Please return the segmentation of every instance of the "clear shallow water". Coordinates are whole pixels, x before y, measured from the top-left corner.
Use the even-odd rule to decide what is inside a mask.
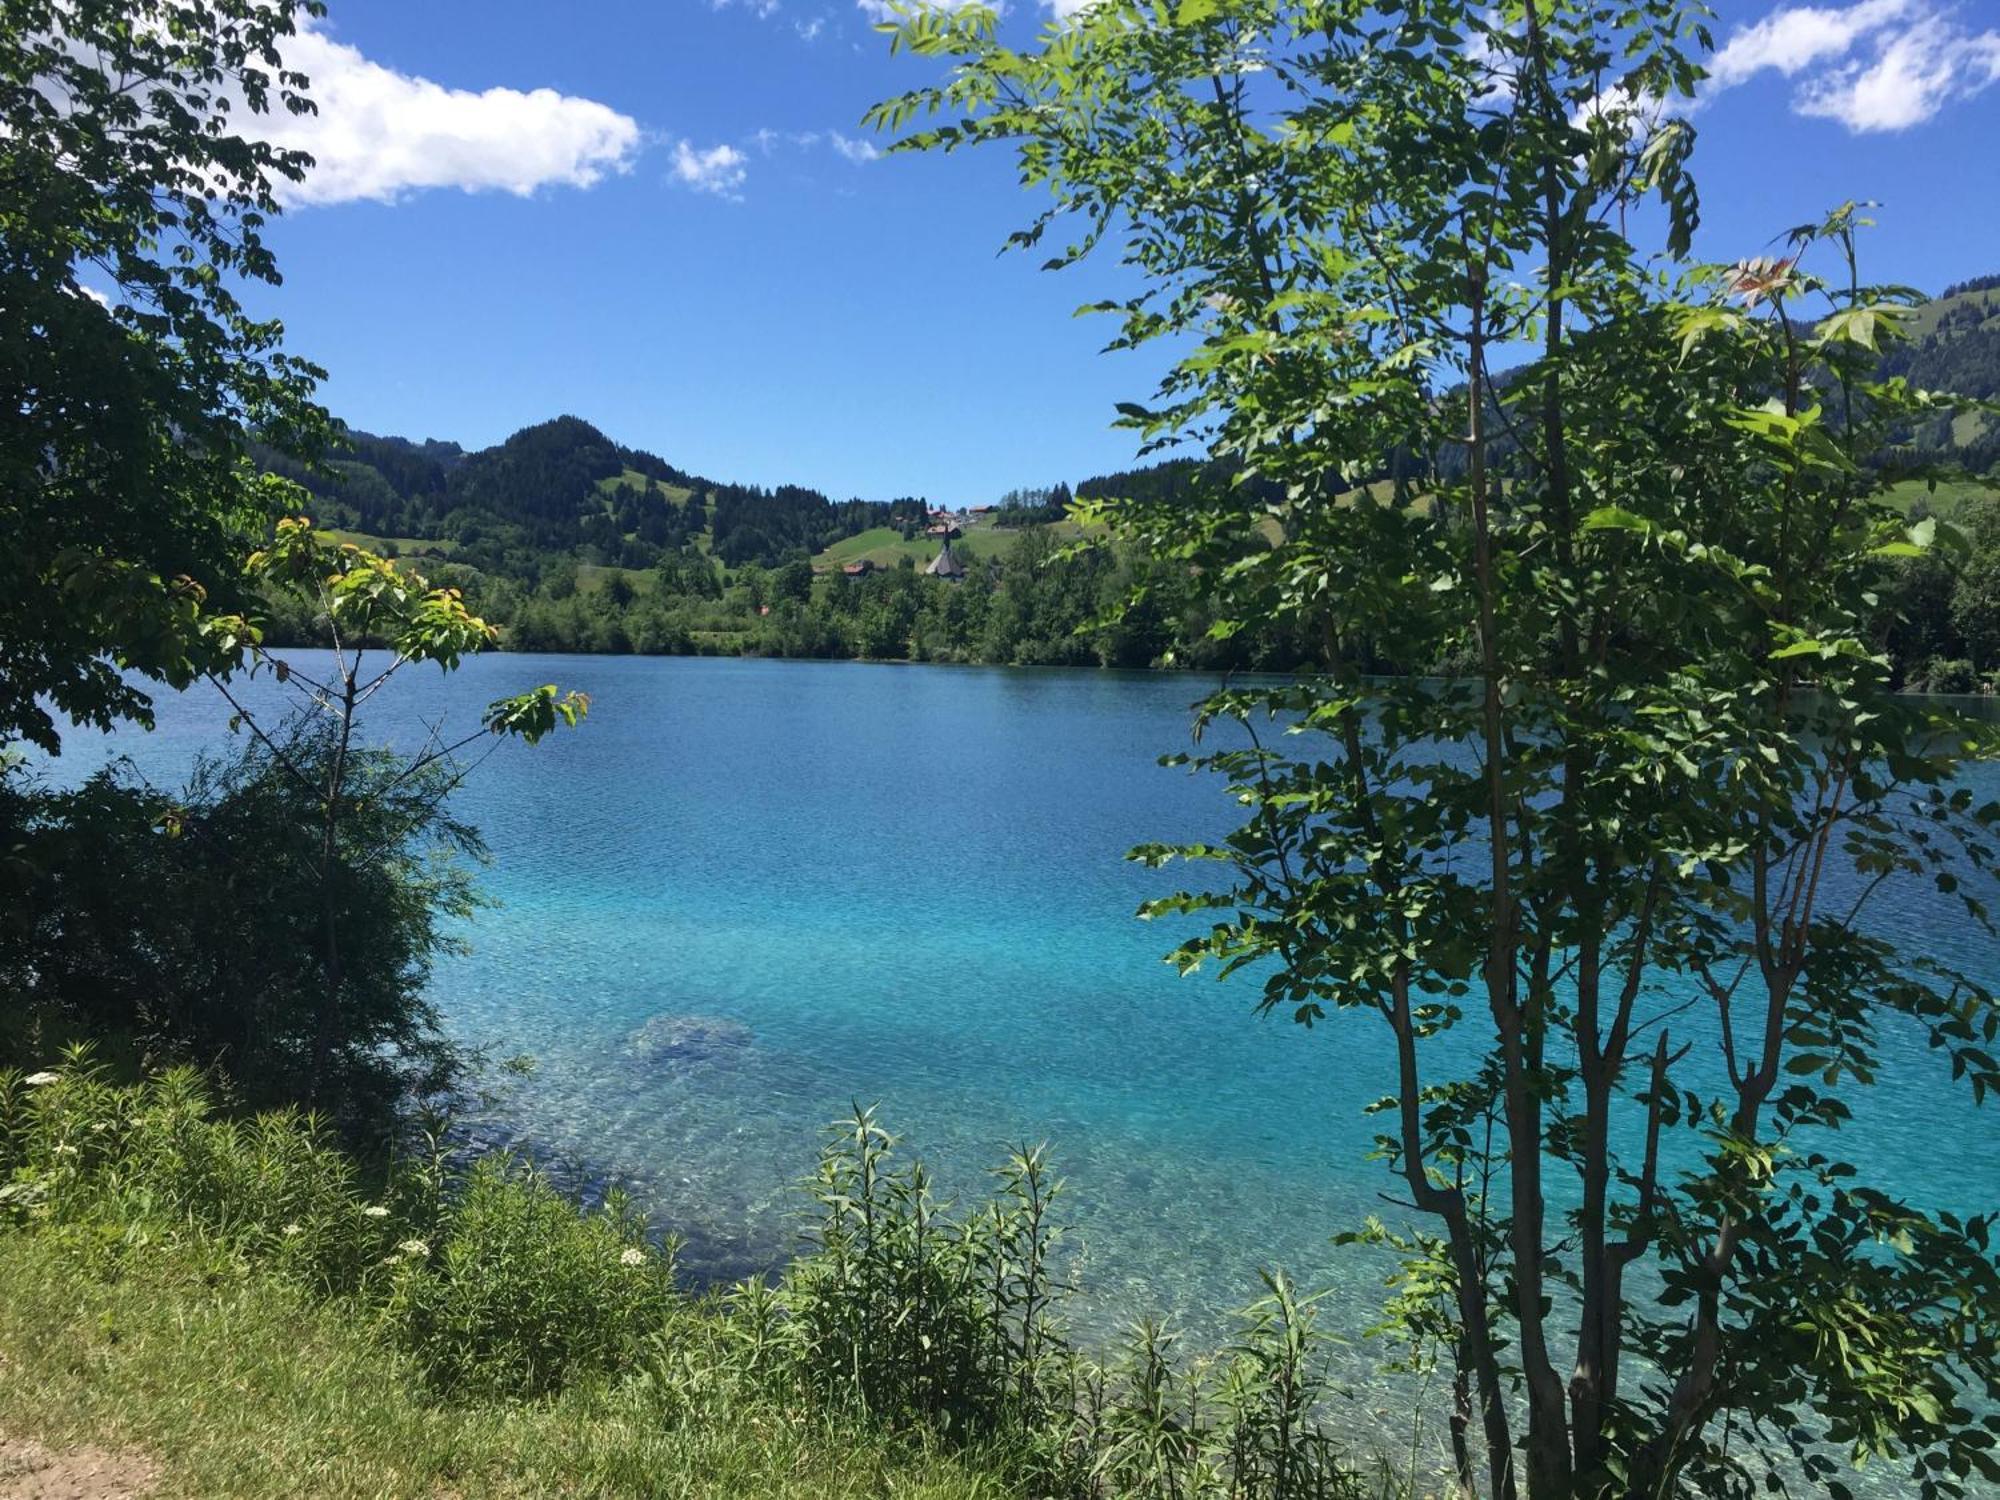
[[[1180,979],[1160,959],[1177,934],[1132,919],[1137,902],[1174,882],[1121,858],[1139,840],[1219,836],[1235,821],[1219,782],[1157,767],[1158,754],[1187,746],[1188,705],[1208,684],[1193,676],[717,660],[486,656],[449,678],[408,672],[369,723],[372,736],[413,744],[419,710],[470,730],[487,700],[544,679],[593,695],[587,726],[532,748],[504,745],[465,787],[457,807],[485,832],[495,858],[484,885],[500,903],[470,926],[471,954],[441,964],[434,988],[452,1033],[499,1056],[534,1054],[536,1074],[506,1083],[485,1129],[636,1184],[664,1225],[688,1235],[690,1271],[712,1277],[766,1267],[793,1243],[794,1183],[810,1170],[821,1126],[855,1102],[881,1104],[885,1121],[961,1189],[1016,1142],[1049,1140],[1071,1189],[1065,1217],[1082,1249],[1083,1317],[1099,1329],[1148,1311],[1174,1315],[1207,1337],[1254,1291],[1257,1268],[1282,1263],[1300,1282],[1331,1287],[1326,1317],[1358,1331],[1379,1308],[1381,1264],[1328,1246],[1329,1236],[1390,1208],[1361,1106],[1388,1085],[1383,1029],[1361,1018],[1313,1030],[1251,1017],[1255,983]],[[1927,1205],[1980,1210],[2000,1200],[2000,1120],[1948,1092],[1915,1036],[1891,1038],[1883,1084],[1841,1144],[1894,1188]],[[226,710],[210,692],[161,698],[157,733],[73,737],[58,770],[69,780],[124,752],[159,783],[175,784],[201,749],[224,743]],[[1879,910],[1877,920],[1994,980],[2000,957],[1964,915],[1919,894]],[[658,1017],[703,1017],[690,1056],[646,1057],[632,1033]]]

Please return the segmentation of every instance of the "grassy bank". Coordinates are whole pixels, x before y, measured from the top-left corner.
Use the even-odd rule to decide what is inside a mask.
[[[0,1433],[35,1439],[57,1455],[86,1446],[143,1456],[157,1472],[160,1496],[318,1497],[611,1495],[822,1500],[891,1496],[917,1500],[988,1500],[1014,1492],[993,1464],[795,1412],[742,1412],[737,1420],[667,1424],[643,1383],[592,1384],[544,1401],[438,1401],[415,1361],[389,1348],[351,1307],[316,1301],[299,1287],[230,1256],[143,1238],[116,1250],[17,1228],[0,1236]]]
[[[210,1496],[583,1495],[839,1497],[1048,1497],[1053,1500],[1352,1500],[1409,1492],[1408,1477],[1362,1471],[1318,1417],[1332,1389],[1312,1302],[1274,1276],[1229,1348],[1183,1360],[1168,1333],[1149,1325],[1108,1360],[1074,1348],[1065,1336],[1057,1183],[1038,1151],[1018,1152],[996,1172],[992,1198],[953,1215],[866,1113],[832,1129],[815,1180],[802,1189],[802,1253],[775,1279],[696,1297],[675,1282],[672,1244],[618,1198],[586,1210],[509,1156],[457,1160],[434,1139],[380,1169],[364,1169],[294,1112],[230,1119],[187,1071],[126,1086],[77,1056],[37,1075],[0,1072],[0,1439],[32,1440],[55,1454],[98,1449],[154,1470],[160,1493]]]

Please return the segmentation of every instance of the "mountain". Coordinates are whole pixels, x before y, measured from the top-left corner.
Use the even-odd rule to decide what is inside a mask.
[[[2000,400],[2000,274],[1958,284],[1918,310],[1907,341],[1888,352],[1883,363],[1888,374],[1905,376],[1913,385],[1981,400]],[[1948,459],[1976,475],[2000,472],[2000,417],[1975,412],[1942,416],[1907,435],[1910,449],[1923,456]]]
[[[818,490],[791,484],[772,489],[712,481],[677,468],[651,453],[617,444],[589,422],[568,415],[520,430],[492,448],[467,452],[457,444],[348,432],[321,468],[311,471],[272,452],[260,455],[268,468],[300,482],[313,495],[315,520],[325,526],[388,541],[401,551],[448,553],[454,562],[501,576],[534,579],[552,553],[594,566],[650,569],[670,554],[694,548],[733,568],[753,563],[772,568],[801,553],[808,556],[872,526],[921,526],[928,506],[920,499],[834,501]]]
[[[771,571],[792,562],[827,561],[828,549],[863,535],[891,550],[921,540],[930,507],[923,497],[836,501],[820,490],[794,483],[769,488],[717,481],[678,468],[653,453],[621,445],[580,417],[566,415],[518,431],[494,447],[472,452],[450,442],[348,432],[323,468],[310,472],[276,454],[262,455],[269,468],[297,480],[310,491],[319,524],[377,541],[392,550],[450,559],[453,573],[533,591],[547,578],[583,567],[593,583],[607,570],[672,575],[686,588],[710,588],[703,575],[755,565]],[[1917,310],[1908,340],[1885,355],[1885,368],[1922,386],[2000,400],[2000,274],[1955,285]],[[1943,461],[1978,476],[2000,471],[2000,419],[1975,412],[1943,416],[1905,434],[1884,459]],[[1076,482],[1077,497],[1171,498],[1205,473],[1196,459],[1171,460]],[[1057,522],[1071,490],[1059,486],[1010,492],[989,518],[1004,528]],[[1910,502],[1946,502],[1911,480]]]

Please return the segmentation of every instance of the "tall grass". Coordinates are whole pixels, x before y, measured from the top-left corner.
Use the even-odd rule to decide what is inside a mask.
[[[996,1170],[991,1196],[960,1213],[865,1109],[832,1128],[804,1197],[804,1244],[780,1276],[699,1297],[675,1288],[672,1240],[655,1236],[632,1204],[615,1196],[593,1211],[565,1199],[531,1166],[503,1154],[456,1164],[438,1135],[378,1172],[363,1174],[311,1116],[286,1111],[244,1120],[220,1116],[198,1076],[182,1070],[121,1087],[78,1052],[44,1074],[0,1073],[0,1223],[55,1246],[85,1274],[116,1281],[134,1257],[168,1246],[179,1259],[230,1266],[291,1289],[406,1364],[442,1406],[551,1401],[575,1392],[613,1392],[668,1432],[775,1422],[942,1445],[976,1457],[1010,1489],[1050,1496],[1187,1500],[1339,1500],[1386,1491],[1381,1477],[1365,1485],[1322,1415],[1332,1393],[1315,1300],[1272,1274],[1228,1349],[1184,1360],[1171,1333],[1146,1323],[1107,1361],[1076,1348],[1066,1331],[1058,1182],[1041,1149],[1020,1149]]]
[[[892,1139],[870,1111],[858,1110],[851,1120],[834,1125],[808,1192],[815,1209],[803,1250],[781,1282],[775,1307],[792,1335],[796,1375],[811,1390],[827,1399],[855,1401],[866,1412],[895,1420],[918,1420],[951,1434],[978,1436],[1042,1421],[1063,1384],[1069,1350],[1052,1311],[1058,1290],[1050,1262],[1057,1237],[1048,1212],[1059,1191],[1040,1149],[1017,1151],[999,1171],[994,1199],[972,1214],[954,1220],[935,1196],[931,1175],[921,1161],[895,1163]]]

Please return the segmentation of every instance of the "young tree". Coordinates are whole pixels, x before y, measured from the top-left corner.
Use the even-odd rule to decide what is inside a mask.
[[[1997,810],[1973,807],[1956,773],[1994,743],[1980,726],[1889,694],[1883,570],[1930,544],[1878,498],[1890,475],[1867,464],[1881,432],[1941,404],[1869,372],[1910,298],[1854,274],[1852,209],[1793,233],[1791,256],[1719,270],[1687,263],[1698,203],[1687,172],[1705,12],[1680,0],[1420,0],[1388,9],[1360,0],[1100,0],[1023,52],[999,44],[989,12],[914,12],[894,45],[954,63],[949,80],[877,107],[884,129],[937,115],[904,149],[1005,142],[1053,204],[1016,242],[1082,221],[1059,266],[1115,240],[1139,287],[1115,304],[1120,346],[1186,340],[1153,405],[1123,410],[1153,446],[1190,442],[1215,459],[1176,497],[1096,506],[1155,561],[1184,568],[1217,637],[1283,631],[1320,643],[1320,673],[1293,684],[1224,689],[1197,724],[1240,724],[1248,745],[1205,754],[1251,816],[1224,845],[1139,850],[1219,865],[1232,883],[1152,903],[1150,913],[1221,913],[1177,958],[1264,973],[1263,1005],[1308,1025],[1375,1020],[1395,1041],[1382,1148],[1434,1233],[1463,1396],[1452,1418],[1460,1488],[1536,1499],[1746,1491],[1781,1444],[1812,1483],[1845,1493],[1820,1442],[1905,1458],[1922,1493],[1960,1493],[1995,1467],[2000,1291],[1988,1217],[1959,1220],[1858,1182],[1828,1141],[1874,1074],[1880,1033],[1911,1025],[1979,1098],[2000,1079],[1990,1049],[2000,1018],[1977,980],[1884,941],[1862,921],[1874,891],[1916,877],[1965,896]],[[1747,1463],[1728,1433],[1746,1426],[1767,1446]],[[1833,253],[1831,282],[1797,256]]]
[[[193,855],[229,844],[228,865],[283,916],[300,890],[295,832],[303,798],[319,930],[311,955],[264,953],[263,1014],[255,1040],[237,1027],[237,1052],[282,1049],[302,971],[319,971],[303,1063],[314,1102],[336,1102],[380,1049],[427,1045],[420,979],[441,938],[435,920],[464,907],[463,884],[421,872],[412,851],[429,840],[467,849],[476,839],[443,812],[443,798],[464,772],[440,739],[398,764],[356,742],[358,711],[410,661],[451,666],[496,636],[460,599],[355,548],[334,548],[301,520],[279,520],[299,491],[252,464],[251,439],[296,459],[314,455],[331,425],[310,397],[318,370],[280,351],[280,324],[250,317],[233,286],[279,280],[261,233],[283,182],[301,180],[311,161],[242,132],[243,116],[311,110],[304,77],[281,66],[282,48],[318,0],[0,0],[0,435],[0,744],[21,736],[58,751],[57,713],[100,727],[151,715],[134,673],[179,687],[208,675],[250,724],[264,755],[198,798],[212,835]],[[212,883],[219,871],[130,836],[140,804],[103,785],[49,819],[31,810],[11,819],[55,849],[97,814],[107,851],[130,849],[143,867]],[[333,635],[333,670],[315,677],[264,651],[258,590],[309,596]],[[185,964],[130,930],[126,945],[98,940],[89,945],[105,962],[68,968],[99,977],[232,972],[229,955],[195,942]],[[585,712],[583,699],[547,687],[491,705],[479,733],[535,738]],[[299,689],[307,712],[303,726],[256,723],[225,679],[247,666]],[[78,890],[85,864],[45,869],[9,850],[7,881]],[[182,1041],[227,1031],[174,1016],[152,995],[129,1009]],[[158,905],[189,912],[214,892],[145,892]],[[85,946],[75,922],[54,932],[58,968]],[[46,952],[20,970],[37,985],[53,972]],[[116,913],[115,903],[83,902],[71,917]]]
[[[241,563],[276,515],[276,494],[247,461],[250,436],[291,452],[311,452],[326,421],[309,399],[318,370],[279,350],[280,324],[250,316],[232,285],[278,279],[261,234],[279,184],[301,178],[310,159],[257,140],[245,128],[269,110],[310,111],[303,78],[278,64],[279,49],[316,0],[0,0],[0,413],[0,740],[25,737],[53,753],[60,745],[54,714],[99,726],[149,715],[147,694],[120,668],[183,687],[208,663],[199,621],[206,610],[242,607]]]
[[[405,667],[424,662],[454,671],[464,656],[485,649],[498,638],[495,628],[470,613],[457,589],[430,587],[423,578],[351,544],[333,543],[302,517],[280,520],[271,544],[250,557],[249,575],[271,589],[304,593],[315,605],[333,644],[328,669],[308,669],[266,650],[257,627],[243,616],[213,616],[202,625],[218,667],[208,677],[304,803],[317,848],[321,990],[311,1034],[308,1099],[319,1104],[337,1075],[328,1064],[349,1038],[347,947],[357,939],[342,918],[348,905],[342,885],[353,872],[367,873],[418,835],[441,829],[452,843],[467,842],[443,817],[443,802],[471,770],[455,757],[477,741],[516,737],[533,744],[558,726],[577,724],[588,710],[588,698],[549,684],[489,704],[477,729],[448,740],[441,719],[418,750],[401,760],[362,747],[358,735],[362,711]],[[267,673],[296,694],[297,717],[285,725],[262,723],[227,674],[233,669]]]

